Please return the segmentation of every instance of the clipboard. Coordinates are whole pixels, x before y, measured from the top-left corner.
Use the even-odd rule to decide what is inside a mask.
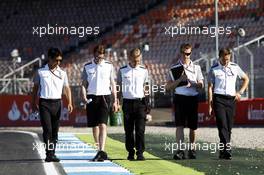
[[[175,66],[171,68],[169,74],[170,72],[171,79],[174,81],[180,78],[184,71],[184,75],[185,73],[184,66],[182,65],[178,65],[176,66]],[[179,83],[177,87],[181,86],[185,86],[188,85],[188,81],[183,81]]]

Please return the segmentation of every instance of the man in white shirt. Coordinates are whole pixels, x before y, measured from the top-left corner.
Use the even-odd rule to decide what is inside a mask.
[[[55,152],[56,145],[58,138],[59,123],[61,112],[61,101],[63,88],[68,102],[68,110],[70,114],[73,109],[72,103],[71,92],[68,82],[68,80],[66,72],[62,70],[59,66],[62,60],[62,54],[60,50],[56,48],[50,48],[48,51],[48,63],[38,70],[34,78],[34,84],[32,96],[32,107],[34,112],[39,109],[40,115],[41,124],[43,129],[43,138],[46,148],[46,157],[45,161],[48,162],[54,161],[55,162],[61,161],[56,157]],[[39,98],[39,105],[37,105],[36,99],[37,95]]]
[[[136,48],[131,51],[129,57],[129,64],[119,69],[118,78],[119,91],[118,96],[121,103],[123,102],[124,121],[125,137],[125,145],[128,152],[127,160],[134,160],[135,148],[136,150],[137,160],[145,160],[143,153],[145,149],[145,141],[144,137],[146,113],[148,113],[151,111],[148,109],[149,97],[149,89],[148,85],[149,83],[148,72],[145,66],[140,65],[142,56],[140,49]],[[134,134],[134,129],[135,131],[135,137]]]
[[[224,148],[220,150],[219,159],[225,159],[229,160],[232,158],[231,151],[231,143],[230,145],[231,137],[231,132],[233,124],[233,121],[235,114],[236,101],[239,101],[242,95],[248,86],[249,80],[248,76],[244,73],[238,65],[230,61],[231,59],[231,50],[227,48],[219,50],[219,62],[212,66],[208,75],[208,107],[209,117],[212,118],[212,110],[213,108],[215,113],[218,130],[220,141]],[[237,76],[244,81],[239,91],[236,91],[236,84]]]
[[[114,68],[112,63],[104,59],[105,55],[105,48],[103,45],[99,45],[94,48],[94,59],[89,63],[85,65],[83,70],[82,77],[83,82],[82,83],[82,90],[81,96],[83,100],[87,105],[86,106],[87,113],[88,127],[93,127],[93,136],[96,143],[98,147],[98,152],[92,160],[95,161],[103,161],[108,159],[107,153],[104,151],[105,147],[105,143],[107,135],[107,125],[111,100],[111,92],[114,98],[113,101],[113,110],[117,111],[116,85],[114,78],[115,73],[114,72]]]
[[[190,57],[192,50],[191,44],[182,44],[180,49],[182,56],[180,60],[179,60],[177,64],[172,66],[171,70],[176,67],[183,66],[183,72],[179,79],[175,80],[172,76],[168,76],[168,81],[166,85],[166,90],[174,90],[174,98],[175,114],[176,136],[176,141],[178,145],[178,149],[176,153],[173,158],[176,160],[180,160],[185,159],[185,154],[184,150],[179,149],[181,144],[184,144],[184,133],[183,131],[186,126],[190,129],[189,139],[191,145],[189,145],[188,156],[191,159],[196,159],[195,144],[195,130],[197,129],[198,119],[198,96],[199,90],[203,88],[203,77],[200,66],[195,64],[191,61]],[[186,84],[182,83],[186,81]]]

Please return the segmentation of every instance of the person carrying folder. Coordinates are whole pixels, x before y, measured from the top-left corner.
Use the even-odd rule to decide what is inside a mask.
[[[195,130],[197,129],[198,119],[198,98],[199,90],[204,87],[203,81],[203,77],[200,66],[193,63],[190,58],[192,50],[192,46],[189,44],[182,44],[180,48],[181,55],[182,55],[178,62],[170,68],[168,79],[166,86],[166,90],[174,90],[174,97],[173,102],[175,106],[175,114],[176,136],[176,140],[178,147],[177,151],[173,158],[176,160],[180,160],[185,159],[185,150],[180,148],[184,143],[184,127],[188,127],[190,130],[189,136],[189,140],[190,144],[187,146],[188,150],[188,158],[192,159],[196,159],[195,144]]]

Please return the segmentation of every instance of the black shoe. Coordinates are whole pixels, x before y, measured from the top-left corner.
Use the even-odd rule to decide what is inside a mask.
[[[174,154],[173,159],[177,160],[181,160],[185,159],[185,155],[184,151],[180,150],[178,151],[177,151],[175,155]]]
[[[191,159],[196,159],[196,151],[194,150],[189,150],[188,153],[188,158]]]
[[[103,151],[98,151],[96,155],[92,160],[93,161],[103,161],[108,159],[107,153]]]
[[[133,161],[131,160],[135,160],[134,155],[134,153],[129,153],[127,159],[128,160]]]
[[[55,155],[53,155],[52,158],[52,162],[60,162],[60,159]]]
[[[54,155],[50,155],[45,158],[45,162],[60,162],[60,159],[58,158]]]
[[[232,158],[231,152],[229,151],[225,151],[227,150],[223,151],[220,151],[219,158],[220,159],[231,160]]]
[[[226,160],[231,160],[232,158],[232,156],[231,151],[225,151],[225,155],[224,153],[225,157]]]
[[[145,159],[145,157],[141,154],[139,155],[137,155],[137,160],[140,161],[144,161]]]
[[[46,162],[52,162],[52,157],[50,156],[46,156],[45,161]]]

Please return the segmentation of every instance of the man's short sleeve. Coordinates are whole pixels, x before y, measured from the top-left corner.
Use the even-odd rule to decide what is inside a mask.
[[[115,81],[116,77],[115,70],[113,65],[111,65],[111,70],[110,75],[111,73],[110,78],[110,80],[113,81]]]
[[[35,84],[39,84],[40,80],[40,78],[38,70],[37,70],[35,74],[34,73],[33,82]]]
[[[208,83],[210,83],[214,84],[215,82],[215,77],[213,71],[213,69],[211,68],[208,74]]]
[[[201,67],[197,65],[197,81],[200,81],[204,79],[204,78],[202,74]]]
[[[173,81],[172,76],[171,78],[170,69],[166,76],[166,80],[169,81]]]
[[[237,74],[240,79],[246,75],[244,71],[240,68],[241,67],[237,65]]]
[[[65,86],[69,86],[68,77],[66,71],[65,74],[63,85]]]
[[[84,80],[82,81],[87,80],[87,75],[85,67],[84,66],[83,71],[81,77],[81,79]]]
[[[123,94],[122,93],[122,76],[120,68],[117,75],[117,83],[116,88],[117,86],[116,90],[117,88],[117,93]]]
[[[121,70],[119,69],[117,77],[117,84],[121,85],[122,83]]]
[[[149,74],[147,68],[145,71],[145,78],[144,82],[145,84],[150,82],[149,78]]]

